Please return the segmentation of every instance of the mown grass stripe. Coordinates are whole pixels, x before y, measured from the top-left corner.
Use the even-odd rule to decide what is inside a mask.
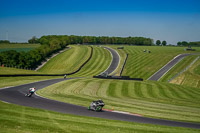
[[[129,97],[129,83],[128,82],[124,82],[122,83],[122,87],[123,89],[121,91],[122,96],[125,97]]]
[[[137,97],[142,98],[144,97],[142,93],[141,87],[141,83],[137,82],[134,84],[134,90]]]
[[[156,84],[156,86],[157,86],[159,91],[159,95],[164,98],[170,98],[165,92],[163,86],[164,85]]]
[[[150,98],[157,98],[156,94],[154,93],[155,89],[153,91],[153,89],[152,85],[148,84],[146,84],[147,90],[149,92],[147,92]]]

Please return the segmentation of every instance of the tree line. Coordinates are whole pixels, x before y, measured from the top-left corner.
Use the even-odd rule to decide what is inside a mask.
[[[26,68],[33,69],[37,68],[37,66],[41,64],[41,62],[54,53],[66,47],[67,45],[72,44],[97,44],[118,44],[139,45],[144,45],[149,46],[153,45],[153,40],[149,38],[139,37],[108,37],[104,36],[100,37],[90,36],[78,36],[70,35],[72,36],[62,35],[57,36],[55,35],[50,35],[48,36],[43,36],[39,38],[36,38],[35,36],[27,41],[31,44],[36,43],[40,43],[41,45],[40,47],[35,49],[28,52],[18,52],[14,50],[6,51],[0,53],[0,65],[4,64],[7,66],[15,66],[19,68]]]
[[[195,46],[199,47],[200,46],[200,42],[191,42],[183,41],[181,42],[177,42],[177,45],[180,46]]]
[[[63,42],[60,38],[54,37],[48,37],[48,39],[46,43],[41,43],[41,46],[28,52],[18,52],[14,50],[7,51],[1,52],[0,53],[0,64],[3,66],[11,66],[19,68],[26,68],[33,69],[37,68],[37,66],[41,64],[42,60],[43,61],[52,54],[66,47],[68,44]],[[39,42],[41,38],[36,40],[38,41]]]
[[[119,44],[138,45],[142,45],[149,46],[153,45],[153,39],[149,38],[139,37],[114,37],[102,36],[98,37],[94,36],[80,36],[70,35],[72,36],[62,35],[57,36],[53,35],[49,35],[51,36],[42,36],[42,37],[38,39],[35,37],[34,37],[27,42],[32,43],[39,43],[44,44],[51,43],[48,41],[53,39],[51,38],[59,38],[58,40],[62,42],[62,43],[73,44],[94,44],[92,45],[99,44]]]
[[[10,44],[10,41],[6,40],[0,40],[0,44]]]

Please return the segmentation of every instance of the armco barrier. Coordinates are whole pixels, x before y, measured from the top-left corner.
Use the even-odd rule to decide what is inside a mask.
[[[10,77],[25,76],[58,76],[71,75],[76,73],[79,72],[84,65],[89,62],[89,61],[92,57],[93,53],[93,47],[91,47],[91,53],[89,58],[75,71],[70,73],[62,74],[9,74],[11,75],[7,74],[1,74],[0,77]]]
[[[131,78],[128,76],[109,76],[105,77],[101,76],[93,76],[93,78],[97,78],[106,79],[113,79],[126,80],[132,80],[143,81],[143,79],[141,78]]]
[[[128,54],[127,52],[126,57],[124,63],[120,72],[120,77],[123,71],[128,58]]]

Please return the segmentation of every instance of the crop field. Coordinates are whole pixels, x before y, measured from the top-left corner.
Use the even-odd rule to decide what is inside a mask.
[[[40,46],[40,44],[0,44],[0,52],[11,50],[15,50],[19,52],[23,51],[26,52],[27,52]]]
[[[55,74],[62,73],[68,73],[76,71],[89,57],[91,53],[91,48],[87,46],[69,46],[72,47],[68,50],[60,54],[53,58],[44,65],[43,67],[38,70],[38,72],[47,73]]]
[[[112,80],[96,79],[89,78],[85,79],[77,79],[65,81],[58,83],[43,89],[37,93],[48,98],[57,100],[69,103],[81,105],[87,107],[92,100],[100,98],[104,100],[106,104],[105,108],[112,109],[129,112],[139,114],[145,116],[157,118],[177,120],[182,121],[196,122],[200,123],[200,106],[199,102],[200,98],[200,90],[196,88],[179,86],[167,83],[154,82],[150,81],[146,82],[132,81],[117,80]]]
[[[125,52],[129,54],[128,58],[127,63],[123,72],[122,75],[127,76],[129,76],[135,78],[140,78],[147,79],[162,67],[179,54],[183,53],[187,53],[187,51],[184,51],[184,47],[169,47],[147,46],[125,46],[124,49]],[[145,52],[143,52],[144,50],[149,51],[151,51],[151,53]],[[198,47],[196,52],[199,52],[200,50]]]

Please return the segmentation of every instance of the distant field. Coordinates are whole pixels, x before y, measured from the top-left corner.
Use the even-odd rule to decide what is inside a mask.
[[[165,83],[148,81],[148,82],[127,81],[121,80],[108,80],[87,78],[85,79],[77,79],[65,81],[58,83],[38,91],[38,94],[53,99],[69,103],[85,106],[87,107],[93,99],[98,99],[100,98],[104,100],[106,104],[105,108],[110,109],[114,108],[116,110],[125,111],[140,114],[145,116],[159,118],[184,121],[196,122],[200,123],[200,106],[199,102],[200,98],[200,91],[198,88],[186,87]]]
[[[47,62],[43,67],[38,70],[38,72],[47,73],[55,74],[62,73],[68,73],[76,71],[89,57],[91,53],[91,48],[87,46],[76,45],[72,45],[69,47],[71,47],[70,49],[58,55]]]
[[[184,51],[184,47],[170,47],[152,46],[125,46],[124,49],[125,52],[129,54],[128,58],[127,63],[123,72],[122,75],[136,78],[140,78],[147,79],[162,67],[176,56],[179,54],[184,53],[189,53],[186,51]],[[200,52],[200,48],[194,48],[198,51],[194,51],[196,52]],[[151,53],[143,52],[144,50],[151,51]],[[192,53],[194,52],[188,51]]]
[[[40,46],[40,44],[0,44],[0,52],[11,50],[15,50],[19,52],[23,51],[26,52],[27,52]]]

